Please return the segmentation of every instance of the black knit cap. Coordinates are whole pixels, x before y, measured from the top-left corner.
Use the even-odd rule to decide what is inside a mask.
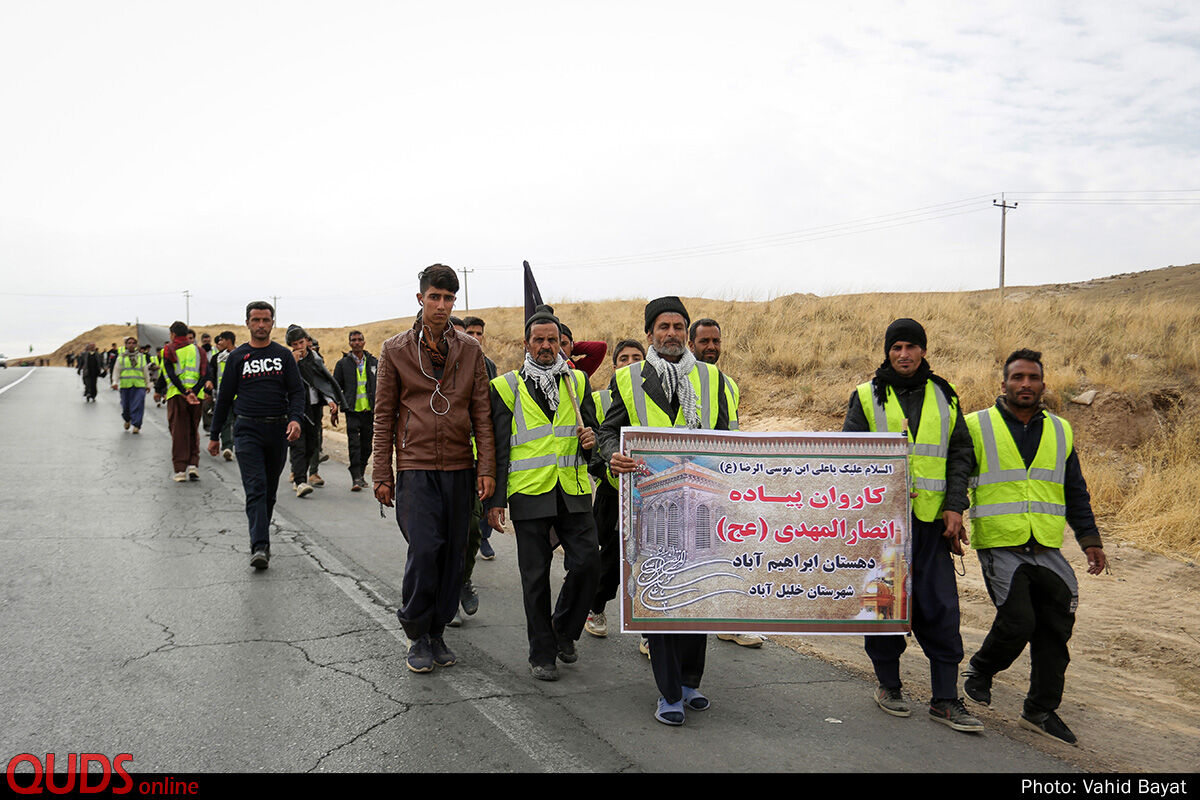
[[[885,334],[884,352],[886,356],[890,351],[891,346],[898,341],[908,342],[919,346],[923,349],[927,349],[927,342],[925,330],[921,324],[911,318],[901,318],[892,322],[888,327]]]
[[[664,313],[678,313],[684,317],[685,325],[690,325],[690,318],[684,305],[677,296],[665,296],[650,301],[645,308],[645,333],[650,332],[657,317]]]
[[[302,327],[293,324],[288,327],[285,335],[286,343],[289,345],[298,340],[304,338],[309,338],[307,333]]]
[[[531,327],[537,324],[551,323],[559,327],[561,332],[561,324],[557,317],[550,311],[548,306],[538,306],[534,313],[526,320],[525,327],[525,339],[528,339]]]

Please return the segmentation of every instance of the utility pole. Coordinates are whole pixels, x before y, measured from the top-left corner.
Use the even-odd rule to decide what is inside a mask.
[[[459,270],[463,273],[464,303],[464,310],[469,312],[469,299],[468,274],[476,270],[473,269],[463,268]]]
[[[190,290],[184,290],[183,293],[185,297],[185,323],[190,326]]]
[[[999,297],[1002,301],[1004,296],[1005,264],[1006,213],[1010,209],[1016,209],[1019,204],[1014,202],[1012,205],[1006,205],[1004,198],[1004,193],[1002,193],[1000,202],[993,201],[993,206],[1002,208],[1002,214],[1000,252],[999,283]]]
[[[278,295],[272,295],[272,305],[275,309],[275,317],[278,318]]]

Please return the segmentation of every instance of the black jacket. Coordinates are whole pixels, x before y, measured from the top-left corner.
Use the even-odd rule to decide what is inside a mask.
[[[333,380],[341,390],[343,395],[343,401],[340,405],[344,412],[353,412],[357,394],[357,364],[352,353],[346,353],[335,365],[333,373]],[[366,365],[366,386],[368,400],[370,404],[367,411],[373,411],[378,367],[378,362],[377,358],[364,350],[364,358]]]
[[[947,488],[944,503],[944,510],[962,513],[969,505],[967,490],[969,477],[974,464],[973,445],[967,429],[960,404],[957,408],[952,432],[949,438],[949,450],[946,466]],[[915,438],[919,428],[926,384],[910,389],[894,388],[899,403],[909,423],[910,430]],[[851,396],[842,430],[846,432],[869,432],[870,427],[856,390]]]
[[[315,389],[322,398],[322,402],[334,401],[341,408],[345,408],[345,401],[340,388],[335,382],[319,356],[310,350],[304,358],[297,362],[299,367],[302,379],[306,386]],[[308,401],[306,397],[306,406]]]

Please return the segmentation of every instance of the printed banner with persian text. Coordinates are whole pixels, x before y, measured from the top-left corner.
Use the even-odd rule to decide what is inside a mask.
[[[762,433],[630,427],[622,429],[621,450],[638,461],[639,471],[621,478],[622,589],[621,630],[627,632],[727,632],[859,634],[902,634],[911,630],[908,447],[904,434],[870,433]]]

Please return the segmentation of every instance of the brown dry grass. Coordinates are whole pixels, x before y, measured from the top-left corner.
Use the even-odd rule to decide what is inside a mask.
[[[869,378],[882,358],[882,331],[891,320],[904,315],[923,321],[931,344],[927,355],[935,370],[956,384],[967,412],[990,405],[999,389],[1001,363],[1010,351],[1027,346],[1043,351],[1047,372],[1047,404],[1076,424],[1078,448],[1104,529],[1140,547],[1179,557],[1200,559],[1200,422],[1185,412],[1185,401],[1200,382],[1200,279],[1200,264],[1070,285],[1019,290],[1001,303],[993,293],[874,294],[827,297],[795,294],[759,303],[684,297],[692,318],[713,317],[721,321],[725,348],[720,366],[742,387],[742,414],[751,426],[758,417],[805,417],[817,428],[837,428],[854,385]],[[604,340],[611,346],[624,337],[642,337],[644,300],[554,303],[557,314],[570,325],[578,339]],[[518,308],[473,309],[470,313],[487,320],[487,351],[502,371],[517,367],[522,357],[522,310]],[[377,353],[383,340],[412,325],[412,317],[360,324],[370,350]],[[51,356],[55,364],[84,341],[119,342],[129,328],[105,325],[66,344]],[[339,356],[350,328],[308,328],[331,363]],[[1088,411],[1066,401],[1088,387],[1125,399],[1123,404],[1108,401]],[[194,326],[197,332],[246,331],[241,325]],[[593,376],[593,388],[603,387],[612,373],[608,363]],[[274,334],[282,342],[283,325]]]

